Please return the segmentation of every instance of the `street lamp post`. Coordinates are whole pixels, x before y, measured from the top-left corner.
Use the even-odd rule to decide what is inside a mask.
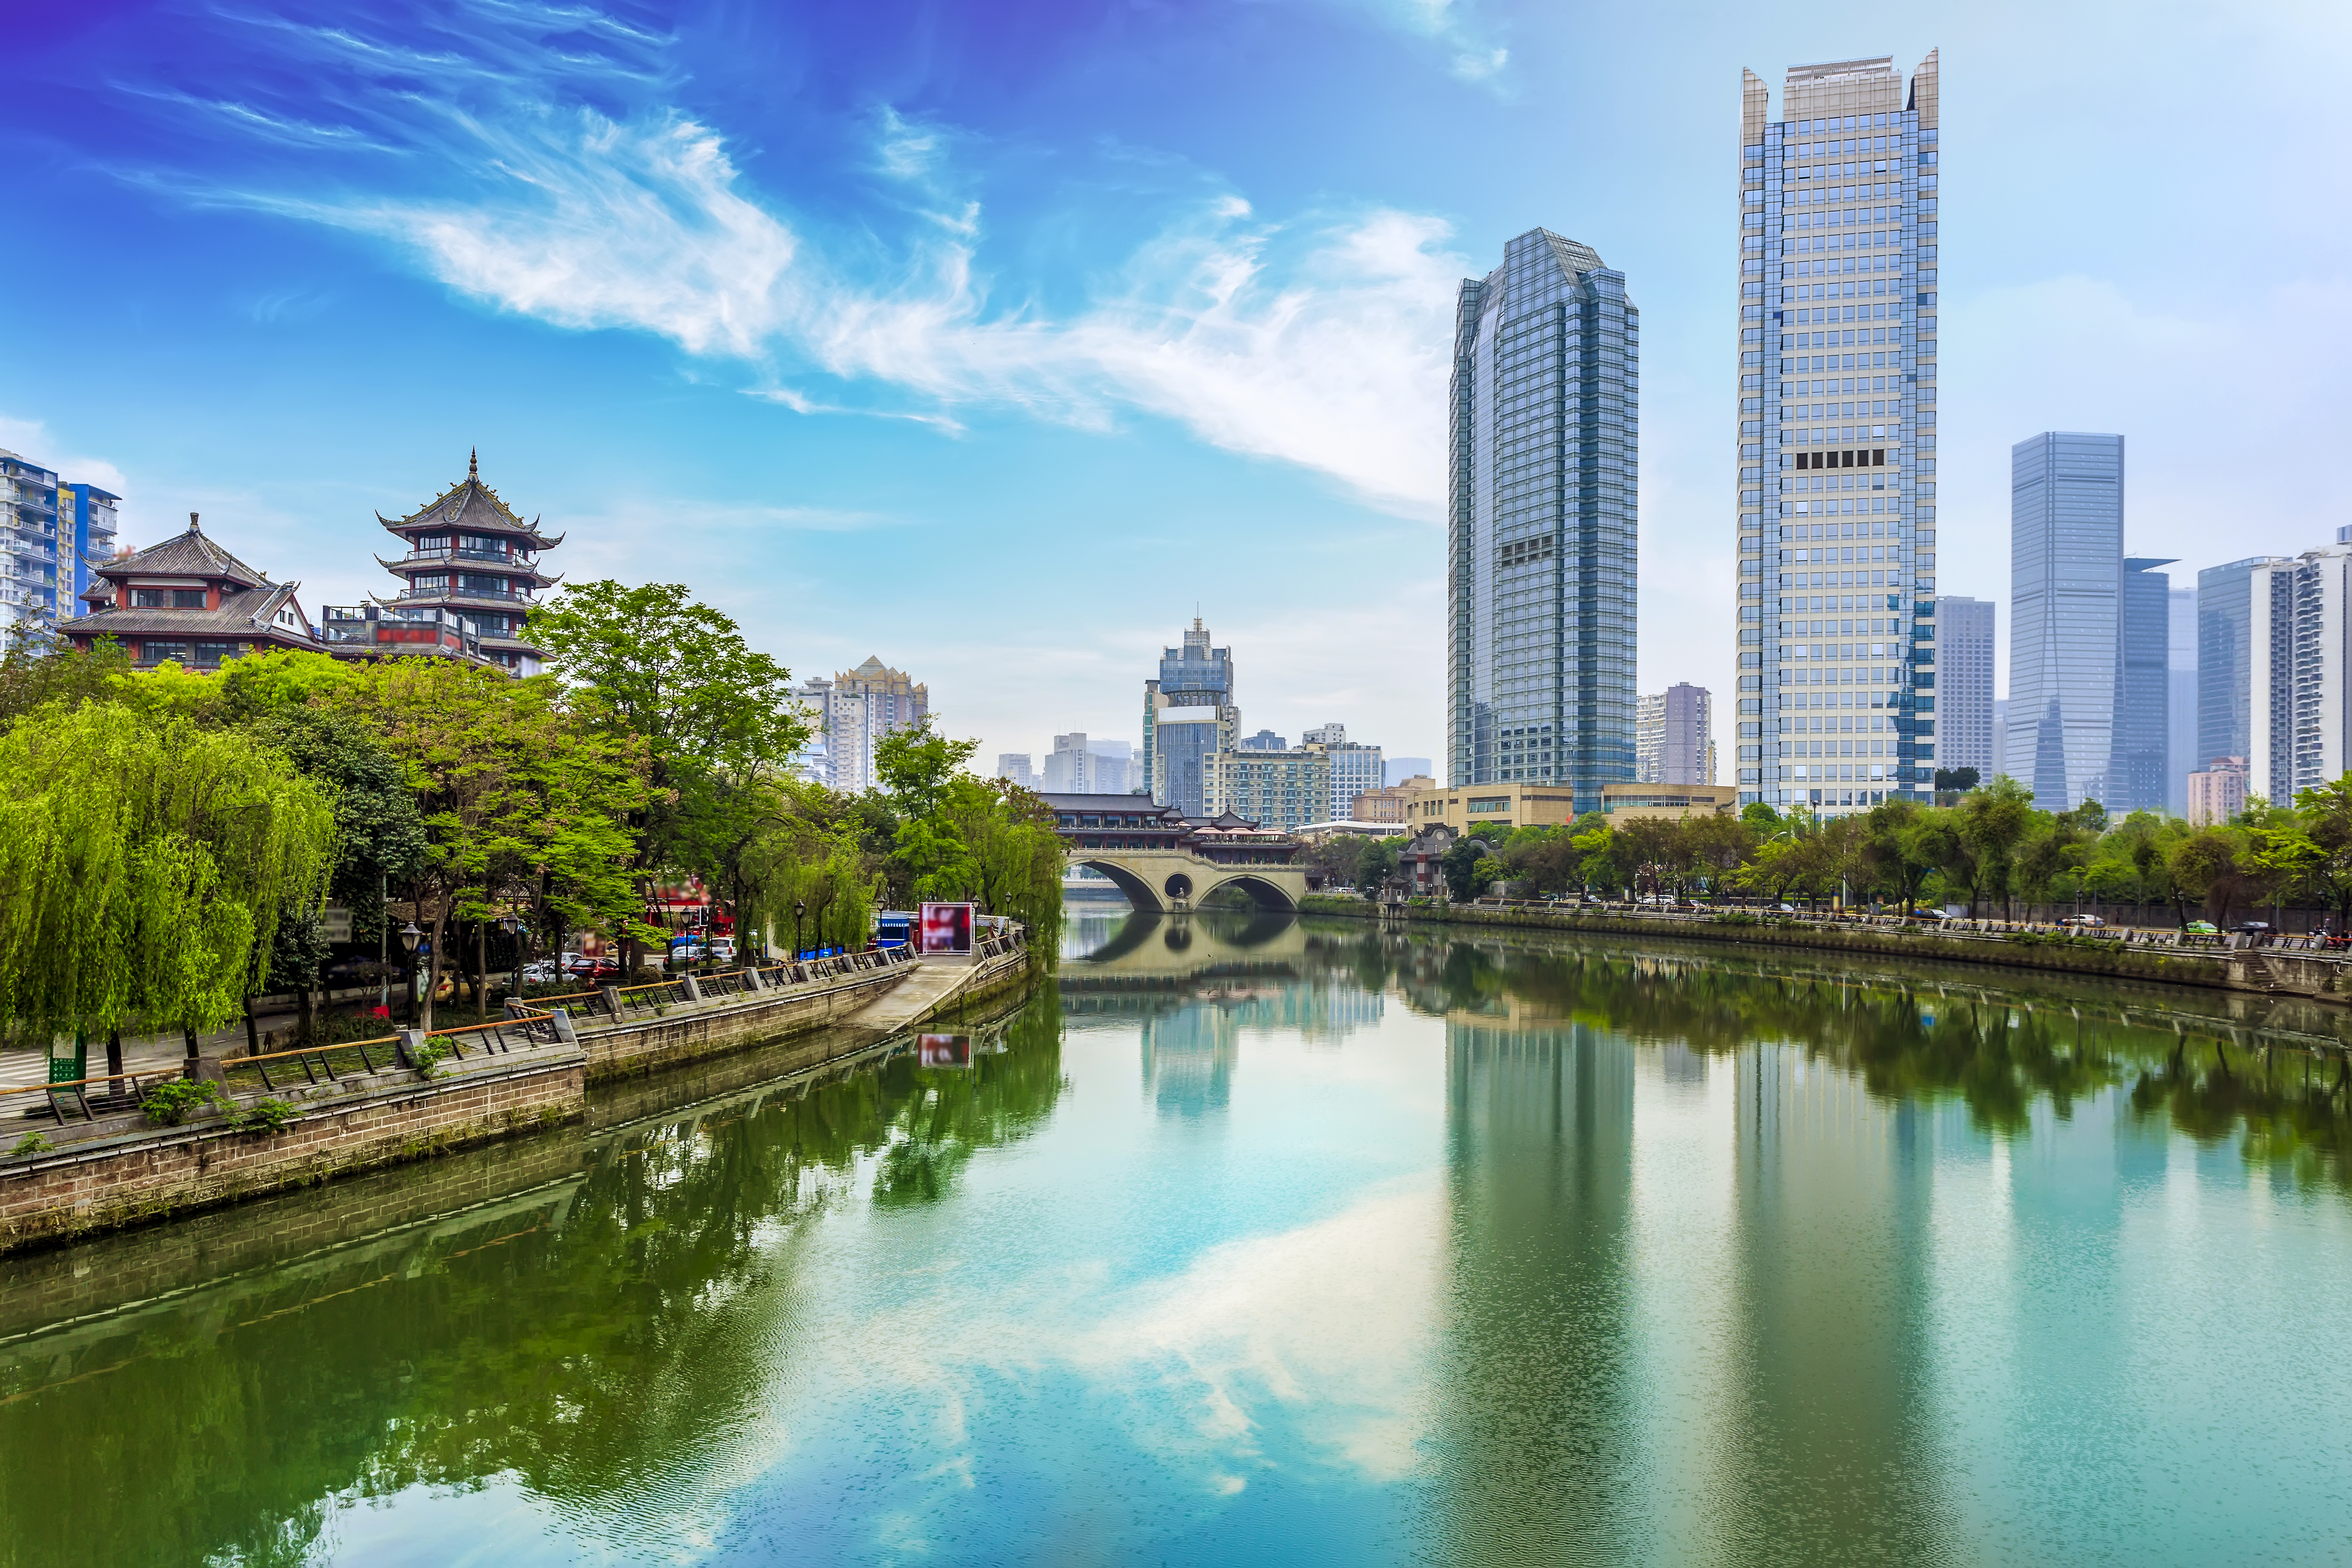
[[[802,921],[804,910],[804,901],[796,899],[793,906],[794,928],[793,960],[797,963],[802,953]]]
[[[409,1022],[413,1026],[418,1019],[418,1004],[415,955],[424,932],[411,920],[399,934],[408,959],[406,969],[410,995]]]
[[[501,916],[499,921],[502,930],[508,934],[513,948],[514,976],[509,994],[519,998],[523,987],[523,948],[520,934],[521,921],[509,910]]]

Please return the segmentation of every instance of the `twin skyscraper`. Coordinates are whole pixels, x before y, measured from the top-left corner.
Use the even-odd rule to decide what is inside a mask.
[[[1736,773],[1741,800],[1845,812],[1898,796],[1928,797],[1935,763],[1935,480],[1937,60],[1932,52],[1906,82],[1889,58],[1805,66],[1789,71],[1777,121],[1760,79],[1745,74],[1740,123]],[[1538,228],[1509,243],[1501,268],[1461,287],[1449,409],[1448,784],[1454,786],[1527,781],[1570,786],[1580,812],[1599,808],[1601,784],[1634,775],[1639,317],[1619,274],[1588,246]]]

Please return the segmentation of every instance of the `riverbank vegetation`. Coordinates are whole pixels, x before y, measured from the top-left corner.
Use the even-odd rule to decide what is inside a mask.
[[[1841,818],[1751,805],[1739,816],[1613,820],[1593,812],[1560,827],[1474,827],[1450,848],[1443,867],[1454,897],[1466,900],[1502,881],[1517,897],[1567,894],[1738,897],[1814,904],[1835,898],[1906,909],[1918,903],[1964,906],[1970,914],[2011,918],[2121,905],[2164,910],[2179,924],[2201,917],[2221,922],[2290,908],[2332,910],[2340,930],[2352,923],[2352,774],[2278,806],[2255,798],[2230,823],[2194,828],[2181,819],[2142,811],[2115,819],[2095,801],[2065,813],[2036,808],[2031,792],[2005,775],[1942,808],[1898,800]],[[1327,877],[1369,889],[1392,877],[1405,839],[1333,841],[1316,851]]]
[[[668,896],[698,889],[732,910],[740,944],[864,945],[876,908],[966,899],[1050,934],[1060,919],[1060,848],[1043,803],[1027,791],[965,771],[977,742],[947,739],[926,723],[877,745],[877,789],[845,797],[796,773],[816,718],[791,692],[786,667],[750,647],[732,620],[674,585],[605,582],[572,586],[533,613],[528,637],[547,652],[547,673],[526,679],[445,656],[356,662],[289,650],[236,659],[215,672],[133,668],[121,651],[11,650],[0,668],[0,1025],[12,1043],[46,1044],[56,1033],[210,1032],[233,1021],[257,993],[315,991],[329,956],[326,908],[349,910],[351,943],[373,957],[414,912],[427,1027],[446,974],[486,1009],[490,979],[512,970],[523,947],[552,955],[587,931],[618,944],[626,970],[665,955]]]

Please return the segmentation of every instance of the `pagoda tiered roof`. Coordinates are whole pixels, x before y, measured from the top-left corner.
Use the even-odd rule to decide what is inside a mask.
[[[452,527],[477,532],[512,534],[526,538],[535,550],[551,549],[562,543],[564,535],[548,537],[541,532],[537,517],[526,523],[493,490],[479,481],[478,453],[469,454],[468,474],[464,479],[407,517],[395,521],[377,514],[379,522],[388,531],[404,536]]]

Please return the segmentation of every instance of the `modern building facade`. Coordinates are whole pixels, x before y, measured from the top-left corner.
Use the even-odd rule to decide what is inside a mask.
[[[1994,602],[1948,595],[1939,597],[1937,607],[1937,758],[1940,770],[1975,769],[1980,781],[1988,784],[1997,774],[1993,748],[1993,706],[1997,613]]]
[[[1596,810],[1601,784],[1633,779],[1637,566],[1638,316],[1622,279],[1588,246],[1538,228],[1509,241],[1501,267],[1460,287],[1449,413],[1448,698],[1447,781],[1465,787],[1507,783],[1562,784]]]
[[[88,613],[54,627],[60,639],[84,651],[108,637],[122,646],[135,666],[145,668],[166,663],[207,672],[240,658],[276,649],[330,652],[314,633],[297,597],[299,584],[277,584],[235,557],[202,531],[198,516],[193,512],[185,532],[100,566],[87,597]]]
[[[1173,806],[1191,817],[1208,816],[1208,760],[1219,752],[1232,750],[1239,736],[1239,721],[1232,650],[1212,647],[1211,634],[1197,615],[1179,647],[1164,647],[1157,678],[1145,681],[1140,780],[1155,803]]]
[[[1932,51],[1906,81],[1888,57],[1791,68],[1775,121],[1764,81],[1743,72],[1737,496],[1739,587],[1737,784],[1745,799],[1839,814],[1905,795],[1925,799],[1937,759],[1935,510],[1939,65]]]
[[[2168,600],[2168,726],[2165,809],[2175,815],[2187,814],[2187,774],[2201,770],[2209,760],[2197,756],[2199,637],[2196,588],[2174,587]]]
[[[1310,824],[1330,820],[1331,779],[1329,752],[1318,743],[1281,750],[1239,749],[1217,752],[1209,761],[1206,773],[1208,815],[1213,817],[1228,814],[1254,821],[1263,829],[1289,833]]]
[[[2260,555],[2201,570],[2198,578],[2198,711],[2196,742],[2191,759],[2197,770],[2206,769],[2221,757],[2251,758],[2252,746],[2253,573],[2285,563],[2285,558]]]
[[[1353,797],[1345,815],[1347,819],[1361,823],[1402,824],[1407,821],[1409,804],[1423,793],[1436,789],[1434,777],[1424,773],[1409,777],[1379,788],[1362,791]]]
[[[58,547],[62,557],[58,579],[66,607],[80,605],[95,579],[95,567],[111,562],[117,550],[119,497],[88,482],[60,481],[57,488]]]
[[[2011,711],[2001,771],[2028,786],[2043,810],[2068,810],[2092,798],[2109,804],[2121,685],[2125,444],[2120,435],[2046,431],[2012,447]]]
[[[1039,782],[1034,770],[1032,753],[999,753],[997,761],[996,777],[1029,789],[1036,789]]]
[[[1125,742],[1091,740],[1084,731],[1055,736],[1053,752],[1046,757],[1042,789],[1048,794],[1127,795],[1130,791],[1131,749]]]
[[[2246,754],[2246,791],[2274,805],[2293,804],[2299,793],[2335,781],[2352,769],[2352,545],[2336,543],[2249,573],[2250,747]]]
[[[1382,788],[1385,777],[1385,763],[1381,747],[1348,741],[1345,724],[1334,722],[1308,729],[1303,735],[1303,742],[1324,746],[1330,760],[1332,780],[1331,821],[1349,818],[1352,804],[1359,795]]]
[[[2169,558],[2125,557],[2121,583],[2121,685],[2117,704],[2116,752],[2104,804],[2115,814],[2165,810],[2171,690],[2171,593],[2168,576],[2155,568],[2175,563]]]
[[[1635,710],[1635,783],[1653,784],[1661,782],[1664,735],[1664,699],[1662,693],[1637,694]]]
[[[871,656],[853,670],[837,673],[823,693],[823,715],[831,787],[843,794],[859,794],[873,788],[879,780],[875,769],[875,746],[888,734],[918,725],[929,713],[927,684],[913,681],[906,672],[885,666],[877,656]]]
[[[1433,788],[1419,792],[1407,801],[1405,825],[1415,831],[1434,823],[1444,823],[1462,832],[1475,825],[1480,827],[1553,826],[1568,824],[1584,812],[1581,794],[1570,785],[1517,782],[1503,784]],[[1601,810],[1599,795],[1590,810]]]
[[[2212,759],[2210,767],[2190,773],[2185,780],[2186,809],[2184,815],[2191,826],[2222,826],[2244,810],[2248,792],[2245,757],[2224,756]]]
[[[394,559],[377,558],[379,564],[404,584],[393,601],[374,601],[379,609],[398,617],[415,612],[443,612],[428,619],[462,618],[479,638],[482,656],[515,675],[525,678],[541,672],[544,655],[528,638],[524,626],[539,590],[560,582],[541,571],[539,553],[562,544],[563,536],[545,537],[535,520],[527,523],[478,479],[478,454],[470,454],[467,477],[411,514],[396,521],[376,516],[381,526],[405,541],[405,553]]]
[[[11,451],[0,450],[0,643],[13,644],[20,637],[45,638],[56,628],[60,612],[58,475]]]

